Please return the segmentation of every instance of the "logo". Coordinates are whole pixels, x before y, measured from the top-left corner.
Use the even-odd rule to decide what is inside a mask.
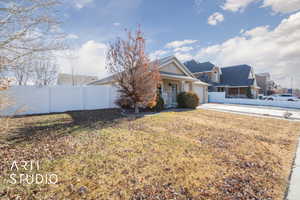
[[[10,166],[9,182],[11,184],[56,184],[58,181],[58,177],[56,174],[52,173],[37,173],[41,170],[39,161],[14,161]]]

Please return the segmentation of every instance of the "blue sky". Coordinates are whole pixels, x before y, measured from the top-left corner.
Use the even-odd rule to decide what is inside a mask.
[[[299,47],[300,23],[300,0],[191,0],[86,0],[69,0],[63,11],[64,21],[62,28],[69,36],[69,40],[79,57],[76,62],[62,61],[62,72],[68,72],[71,64],[79,74],[95,74],[101,77],[106,75],[104,65],[106,44],[118,36],[123,36],[125,28],[133,30],[140,24],[147,40],[147,51],[153,59],[169,55],[175,55],[181,60],[195,59],[199,61],[210,61],[222,67],[230,65],[249,64],[253,66],[256,72],[270,72],[273,77],[284,86],[288,86],[290,78],[286,77],[300,75]],[[300,80],[294,77],[296,84],[300,86]],[[289,40],[284,44],[283,39]],[[274,52],[277,47],[278,51]]]

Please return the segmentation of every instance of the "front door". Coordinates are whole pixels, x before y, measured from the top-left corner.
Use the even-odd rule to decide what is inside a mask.
[[[173,105],[177,105],[177,84],[171,84],[171,104]]]

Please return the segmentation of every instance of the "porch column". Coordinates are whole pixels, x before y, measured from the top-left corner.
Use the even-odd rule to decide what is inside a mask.
[[[185,81],[181,81],[181,92],[184,92],[185,90]]]
[[[238,98],[240,98],[240,88],[238,88]]]
[[[162,80],[160,84],[161,84],[161,92],[164,93],[164,84]]]
[[[225,86],[224,90],[225,88],[225,97],[227,98],[229,95],[229,88]]]

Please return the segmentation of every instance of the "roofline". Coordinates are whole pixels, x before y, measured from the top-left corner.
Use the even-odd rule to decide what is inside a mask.
[[[188,68],[183,64],[174,56],[167,57],[167,60],[162,63],[158,63],[159,65],[158,69],[159,69],[165,66],[165,65],[169,64],[174,60],[176,61],[178,65],[184,73],[194,79],[198,80]],[[86,84],[88,85],[97,84],[104,84],[116,82],[110,79],[112,79],[114,75],[109,75],[111,76],[108,76],[99,80],[94,81],[89,83]],[[162,74],[161,75],[162,77]],[[106,80],[107,79],[109,80]]]
[[[173,75],[169,74],[171,75],[167,74],[160,74],[160,75],[163,79],[164,77],[169,78],[173,78],[185,80],[194,81],[195,82],[199,80],[197,79],[192,77],[176,75]]]
[[[220,74],[222,74],[221,68],[215,65],[214,66],[212,69],[212,70],[197,72],[191,72],[194,74],[205,73],[214,71],[213,70],[213,69],[217,68]]]
[[[211,86],[211,84],[206,83],[202,81],[198,80],[199,81],[194,82],[194,84],[198,84],[202,85]]]
[[[247,64],[239,64],[241,65],[237,65],[229,66],[221,67],[222,69],[225,68],[238,67],[243,66],[247,66],[251,68],[253,67]]]
[[[160,67],[159,65],[159,69],[165,66],[166,65],[171,63],[173,59],[178,63],[181,68],[186,74],[187,75],[192,76],[190,77],[196,78],[190,70],[182,63],[178,60],[176,56],[170,56],[170,58],[169,58],[163,63],[159,63]]]
[[[234,88],[238,88],[241,87],[239,88],[250,87],[258,88],[260,87],[256,87],[252,85],[246,86],[237,86],[225,85],[222,85],[218,86],[213,86],[216,87],[223,87]]]

